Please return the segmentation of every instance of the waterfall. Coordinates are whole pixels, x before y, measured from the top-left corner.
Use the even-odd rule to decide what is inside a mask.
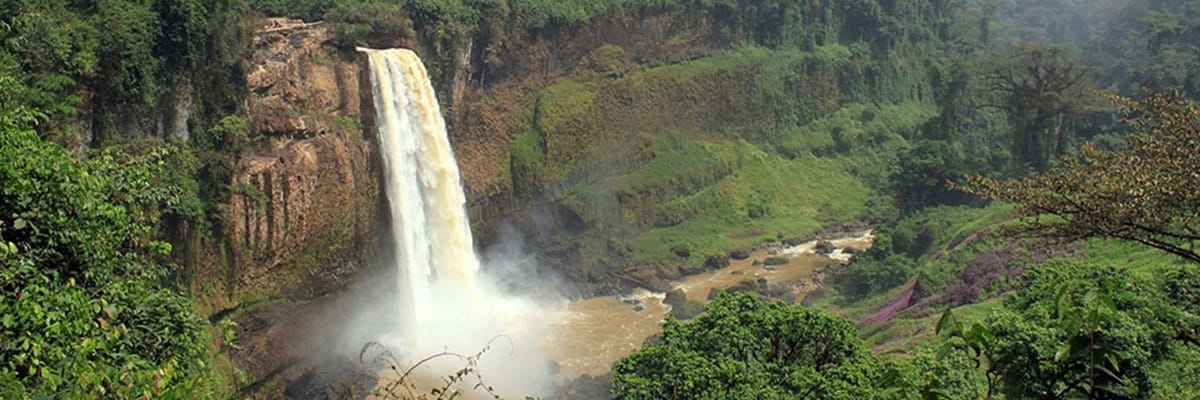
[[[435,334],[451,322],[448,318],[462,319],[487,307],[479,288],[479,264],[465,210],[465,198],[460,181],[460,176],[434,90],[421,61],[414,52],[403,49],[377,50],[359,49],[369,54],[371,79],[391,220],[391,229],[398,273],[401,314],[399,331],[408,350],[425,351],[446,346]]]
[[[486,274],[474,249],[460,177],[435,92],[420,58],[408,49],[376,50],[359,48],[369,56],[371,80],[389,211],[397,280],[394,300],[364,308],[366,318],[387,321],[389,332],[382,332],[379,341],[398,351],[403,362],[413,362],[437,353],[474,354],[490,347],[501,336],[505,346],[479,358],[477,368],[510,397],[541,393],[553,382],[543,345],[549,320],[562,305],[561,299],[546,297],[536,300],[501,289],[497,279],[520,280],[535,287],[541,278],[512,267],[512,259],[488,259],[493,272]],[[426,365],[439,371],[426,371],[433,377],[445,377],[464,366],[453,358]],[[375,312],[377,306],[386,306],[383,316]]]

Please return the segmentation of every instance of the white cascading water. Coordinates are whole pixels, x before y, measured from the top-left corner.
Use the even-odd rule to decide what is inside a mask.
[[[447,316],[430,312],[442,308],[429,304],[437,290],[448,290],[458,296],[477,296],[479,265],[465,211],[465,197],[461,188],[460,177],[434,91],[421,60],[410,49],[369,50],[376,115],[385,174],[385,181],[392,219],[391,224],[397,263],[402,269],[399,289],[406,297],[401,303],[410,316],[402,331],[408,345],[415,349],[424,349],[430,345],[422,337],[420,327],[434,325]],[[477,299],[461,299],[470,302]]]
[[[505,364],[516,362],[526,374],[538,375],[536,363],[544,358],[539,347],[538,320],[542,318],[542,308],[528,300],[505,294],[493,286],[481,272],[479,259],[474,249],[459,172],[431,82],[420,59],[414,52],[404,49],[377,50],[359,49],[369,55],[372,88],[391,217],[391,225],[398,280],[398,325],[392,334],[399,336],[387,341],[411,361],[442,351],[470,354],[477,352],[498,335],[503,335],[521,348],[495,355],[485,354],[479,366],[485,375],[488,360],[502,359],[518,352],[524,355],[501,365],[491,373],[503,375],[515,372]],[[511,382],[514,390],[538,390],[529,382],[537,376],[501,376]]]

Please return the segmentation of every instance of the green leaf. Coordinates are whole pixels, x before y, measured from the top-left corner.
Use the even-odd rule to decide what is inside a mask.
[[[1108,376],[1119,382],[1124,380],[1115,372],[1109,369],[1102,365],[1096,365],[1095,368],[1103,372]]]
[[[1111,297],[1105,296],[1102,300],[1102,305],[1108,312],[1113,313],[1117,313],[1118,309],[1115,303]]]
[[[1109,352],[1105,354],[1105,359],[1109,362],[1111,366],[1113,371],[1119,371],[1119,363],[1120,361],[1116,353]]]
[[[1055,295],[1056,303],[1056,312],[1058,317],[1061,318],[1066,314],[1070,307],[1071,297],[1070,287],[1065,282],[1058,287]]]
[[[948,332],[953,332],[949,330],[952,329],[956,321],[953,316],[952,309],[948,308],[943,314],[940,318],[936,326],[936,331],[939,335],[944,334]]]
[[[1101,296],[1098,289],[1092,289],[1087,292],[1084,296],[1083,300],[1083,304],[1090,306],[1091,305],[1096,304],[1096,302]]]
[[[1071,347],[1068,343],[1064,343],[1059,345],[1054,357],[1055,362],[1061,362],[1067,359],[1071,353]]]
[[[1082,327],[1083,323],[1081,319],[1076,315],[1072,314],[1065,319],[1062,324],[1062,328],[1064,333],[1069,336],[1073,336],[1077,335],[1080,331]]]

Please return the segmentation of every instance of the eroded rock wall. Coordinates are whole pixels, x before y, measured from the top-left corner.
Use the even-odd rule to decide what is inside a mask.
[[[229,212],[232,227],[230,239],[235,262],[239,267],[238,292],[281,285],[284,292],[303,290],[320,292],[331,290],[355,271],[345,271],[344,261],[367,257],[380,223],[378,167],[371,161],[377,157],[375,146],[355,132],[338,131],[307,139],[274,141],[265,153],[245,158],[236,177]]]
[[[248,93],[244,109],[251,136],[257,137],[251,149],[241,157],[232,174],[230,199],[224,210],[224,242],[219,249],[207,249],[208,258],[198,275],[208,309],[237,323],[237,347],[226,353],[247,376],[247,386],[258,388],[247,396],[275,397],[292,378],[316,367],[304,345],[328,300],[376,261],[380,233],[386,220],[380,160],[370,112],[371,95],[363,57],[334,45],[335,31],[331,25],[276,19],[264,21],[254,35],[254,53],[247,66]]]
[[[300,292],[318,293],[335,289],[355,272],[347,268],[370,255],[380,225],[381,175],[377,144],[363,124],[363,100],[370,101],[369,90],[364,93],[362,60],[356,54],[340,52],[331,43],[335,31],[328,25],[286,20],[269,20],[254,36],[255,52],[248,69],[246,110],[251,134],[263,136],[252,151],[244,155],[233,177],[231,198],[228,207],[228,240],[235,273],[231,297],[251,297],[265,289],[288,295]]]
[[[252,130],[266,135],[301,137],[346,130],[347,118],[359,118],[364,98],[359,86],[363,71],[357,54],[340,51],[331,43],[335,34],[334,26],[322,22],[310,23],[295,20],[268,19],[254,35],[254,53],[247,71],[246,81],[249,93],[245,104]],[[371,101],[368,92],[365,101]]]

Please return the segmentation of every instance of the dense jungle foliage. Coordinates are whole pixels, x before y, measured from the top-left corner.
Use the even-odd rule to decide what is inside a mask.
[[[504,56],[538,35],[567,35],[601,21],[639,21],[663,14],[682,21],[704,21],[673,39],[711,33],[720,46],[680,61],[632,55],[636,49],[599,45],[565,72],[527,86],[528,97],[507,110],[520,117],[487,192],[548,199],[579,223],[538,243],[549,266],[583,265],[568,278],[584,280],[615,275],[629,267],[674,265],[853,222],[877,226],[877,243],[797,306],[737,293],[717,298],[693,321],[667,321],[663,334],[613,367],[613,391],[618,398],[1025,398],[1184,399],[1200,397],[1200,269],[1196,262],[1200,133],[1200,0],[378,0],[0,0],[0,396],[7,398],[209,398],[241,395],[220,352],[229,330],[200,316],[188,284],[199,244],[221,242],[232,173],[255,136],[244,123],[245,70],[253,17],[284,16],[335,22],[343,49],[384,36],[411,36],[439,55],[471,41],[478,48],[479,78],[520,76],[520,66]],[[161,126],[151,114],[167,114],[186,96],[194,109],[183,126]],[[506,105],[502,90],[480,95]],[[916,299],[893,310],[897,298]]]
[[[237,112],[242,88],[240,65],[248,49],[244,2],[164,1],[8,1],[0,2],[0,205],[0,288],[0,359],[0,395],[7,398],[164,398],[209,397],[230,391],[223,377],[213,374],[212,331],[197,313],[187,288],[188,275],[179,258],[180,231],[209,231],[220,196],[221,168],[229,168],[235,155],[211,144],[209,129],[194,128],[189,143],[150,129],[140,116],[163,105],[164,99],[181,91],[196,93],[193,126],[205,127]]]

